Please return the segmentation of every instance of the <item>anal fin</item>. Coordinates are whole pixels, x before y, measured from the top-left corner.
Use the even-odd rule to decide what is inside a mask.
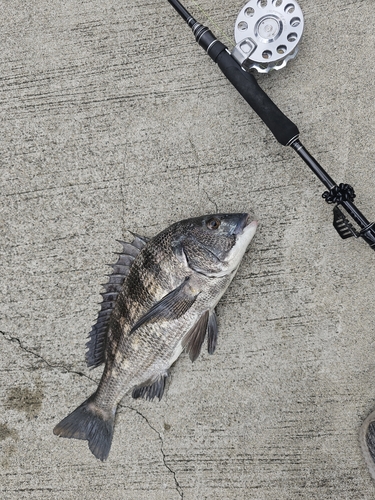
[[[135,388],[132,393],[132,397],[135,399],[143,398],[152,401],[157,396],[160,401],[164,393],[165,386],[167,375],[168,377],[168,371],[159,377],[155,382],[150,385],[147,385]]]

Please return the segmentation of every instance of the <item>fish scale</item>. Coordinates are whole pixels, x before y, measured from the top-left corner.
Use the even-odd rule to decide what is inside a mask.
[[[185,348],[193,362],[198,357],[205,337],[208,336],[208,351],[211,355],[216,348],[218,330],[215,312],[215,307],[233,279],[246,249],[255,233],[257,225],[256,221],[251,222],[247,213],[235,214],[217,214],[189,219],[175,223],[150,240],[135,235],[132,243],[120,242],[124,246],[103,293],[103,300],[96,325],[91,329],[86,358],[88,365],[94,368],[105,362],[104,370],[96,392],[57,425],[53,431],[57,436],[87,440],[92,453],[101,460],[107,459],[112,441],[117,406],[126,393],[131,392],[134,398],[142,397],[149,400],[162,398],[169,369]]]

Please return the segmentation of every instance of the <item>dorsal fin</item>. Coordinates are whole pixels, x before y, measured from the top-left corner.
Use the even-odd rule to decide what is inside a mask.
[[[86,358],[87,366],[94,368],[105,362],[105,343],[108,326],[108,322],[112,311],[125,279],[129,273],[132,264],[136,257],[149,240],[133,233],[134,239],[129,243],[118,240],[122,247],[122,252],[118,253],[119,257],[116,263],[112,265],[113,271],[107,283],[103,285],[105,292],[101,293],[103,299],[96,323],[92,328],[89,334],[89,340],[85,346],[89,349],[86,353]]]

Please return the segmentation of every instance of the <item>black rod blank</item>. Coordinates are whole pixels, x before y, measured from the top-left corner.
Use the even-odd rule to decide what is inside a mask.
[[[314,173],[329,190],[333,189],[337,185],[329,175],[321,166],[315,159],[304,147],[298,138],[289,145],[299,154],[300,158],[301,157]]]
[[[168,0],[169,2],[183,19],[185,22],[189,23],[190,20],[194,20],[195,21],[188,11],[185,8],[178,0]]]

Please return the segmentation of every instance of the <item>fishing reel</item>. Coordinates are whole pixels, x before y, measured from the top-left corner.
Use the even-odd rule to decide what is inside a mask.
[[[295,57],[298,52],[298,46],[302,36],[304,24],[303,14],[301,9],[295,0],[250,0],[241,10],[236,20],[234,33],[236,45],[232,52],[232,56],[241,66],[245,71],[255,70],[260,73],[268,73],[273,69],[278,70],[286,66],[287,62]]]

